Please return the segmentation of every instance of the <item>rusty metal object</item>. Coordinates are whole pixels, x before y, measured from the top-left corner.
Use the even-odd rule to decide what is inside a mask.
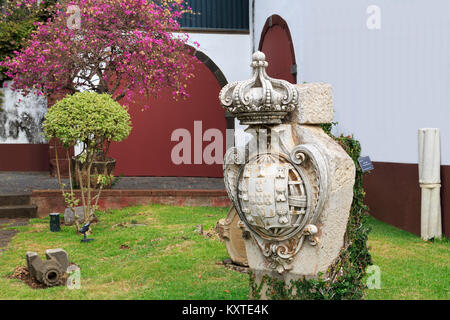
[[[62,249],[50,249],[45,252],[46,256],[46,260],[42,260],[37,254],[36,252],[27,252],[26,257],[27,265],[30,276],[49,287],[57,285],[61,283],[62,276],[65,274],[69,265],[68,255],[67,252]]]

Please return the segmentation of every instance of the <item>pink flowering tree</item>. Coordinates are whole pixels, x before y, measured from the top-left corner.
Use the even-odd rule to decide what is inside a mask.
[[[74,1],[64,0],[55,4],[52,18],[43,23],[36,21],[37,29],[23,48],[12,57],[7,57],[0,65],[7,68],[6,74],[13,80],[13,89],[20,89],[27,93],[33,90],[45,95],[61,93],[73,93],[84,90],[111,94],[116,101],[126,97],[127,102],[133,101],[134,96],[157,97],[162,89],[169,87],[174,97],[187,97],[186,81],[193,76],[194,65],[197,61],[186,45],[189,37],[180,31],[179,19],[184,11],[189,9],[183,7],[183,0],[80,0]],[[18,6],[29,8],[39,0],[15,0]]]

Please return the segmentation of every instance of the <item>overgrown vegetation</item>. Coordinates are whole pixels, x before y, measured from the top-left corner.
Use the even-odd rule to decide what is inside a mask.
[[[16,0],[2,0],[0,3],[0,62],[5,60],[8,57],[13,57],[15,53],[21,50],[30,37],[31,33],[36,29],[37,23],[46,21],[52,15],[53,6],[56,0],[51,0],[43,1],[38,5],[27,8],[23,6],[18,6]],[[0,88],[3,88],[4,82],[11,79],[6,74],[7,68],[0,65]],[[2,107],[4,100],[4,93],[0,89],[0,112],[3,111]]]
[[[114,99],[122,104],[131,106],[133,102],[148,101],[142,97],[157,98],[163,89],[169,90],[175,99],[188,97],[187,82],[191,78],[198,60],[186,46],[189,36],[180,32],[179,19],[186,9],[184,1],[176,0],[150,1],[120,0],[79,0],[75,2],[68,0],[61,0],[54,4],[52,17],[37,28],[23,44],[21,50],[14,51],[15,55],[7,55],[0,62],[7,69],[6,73],[13,81],[11,88],[25,93],[34,92],[47,96],[56,94],[73,93],[87,90],[99,93],[109,93]],[[16,2],[27,11],[37,7],[40,0],[8,0],[8,2]]]
[[[283,281],[265,275],[260,284],[256,284],[254,275],[250,275],[250,286],[255,299],[259,298],[264,285],[268,286],[267,294],[270,299],[286,300],[287,299],[312,300],[321,299],[328,300],[359,299],[363,298],[365,285],[364,280],[366,269],[372,262],[367,245],[368,234],[370,230],[367,225],[368,213],[368,208],[364,203],[365,194],[362,182],[363,173],[358,162],[361,150],[360,143],[351,136],[343,136],[335,137],[331,132],[332,127],[336,123],[322,124],[322,129],[343,147],[355,163],[356,173],[351,210],[344,241],[344,247],[335,263],[327,270],[326,274],[320,274],[317,279],[300,279],[292,282],[287,287]]]

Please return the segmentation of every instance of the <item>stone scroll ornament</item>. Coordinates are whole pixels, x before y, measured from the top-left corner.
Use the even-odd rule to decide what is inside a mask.
[[[277,271],[280,275],[291,270],[294,258],[304,245],[317,246],[319,229],[317,222],[327,198],[329,189],[327,160],[319,147],[313,143],[299,144],[293,147],[288,147],[279,139],[275,139],[275,132],[271,128],[282,124],[283,119],[299,105],[299,92],[295,86],[286,81],[270,78],[265,70],[268,65],[262,52],[255,52],[252,60],[253,76],[250,80],[231,83],[224,87],[220,93],[221,104],[243,124],[249,124],[255,133],[255,139],[259,141],[263,133],[267,133],[266,140],[260,144],[264,148],[251,148],[250,144],[243,148],[232,147],[226,153],[224,161],[224,179],[228,194],[247,232],[247,236],[252,238],[258,249],[265,259],[266,269]]]

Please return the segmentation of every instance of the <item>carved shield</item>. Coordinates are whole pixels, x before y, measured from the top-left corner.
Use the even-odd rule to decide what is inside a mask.
[[[271,166],[266,163],[260,164],[247,164],[244,169],[244,174],[239,186],[239,199],[242,211],[246,216],[248,222],[253,225],[268,230],[271,228],[283,228],[290,224],[290,216],[288,198],[288,176],[289,164],[281,163],[277,166]]]
[[[267,257],[271,267],[281,273],[289,269],[292,258],[301,249],[305,236],[313,246],[318,242],[315,236],[319,229],[314,225],[321,212],[328,193],[328,171],[326,161],[320,150],[314,145],[303,144],[293,148],[289,154],[265,152],[252,155],[249,159],[245,159],[246,149],[230,148],[225,156],[224,169],[225,186],[241,220],[258,245],[263,255]]]
[[[298,167],[286,157],[270,153],[264,153],[256,155],[240,166],[236,165],[226,166],[225,177],[227,188],[243,222],[254,231],[264,238],[289,238],[298,228],[302,228],[308,220],[312,195],[311,187],[302,169]],[[237,159],[229,154],[225,159]]]

